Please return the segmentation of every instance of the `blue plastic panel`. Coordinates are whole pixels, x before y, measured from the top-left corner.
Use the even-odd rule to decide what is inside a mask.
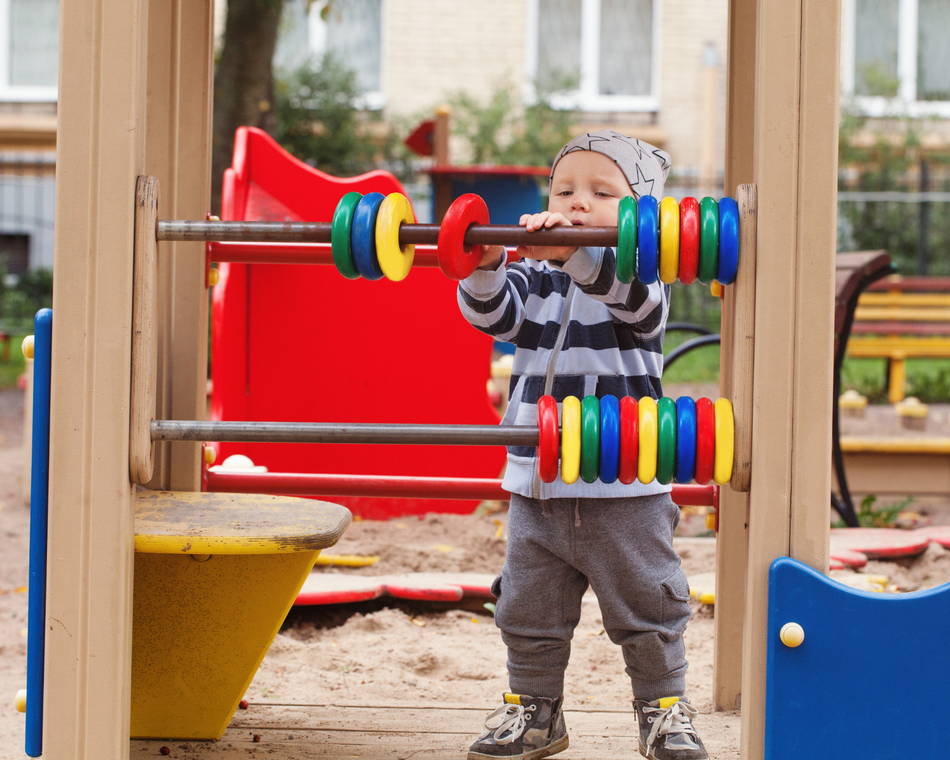
[[[769,580],[765,759],[772,760],[933,760],[950,758],[950,583],[929,591],[892,595],[858,591],[832,581],[796,560],[781,557],[771,565]],[[782,625],[796,621],[804,628],[804,642],[796,648],[785,647],[778,638]]]

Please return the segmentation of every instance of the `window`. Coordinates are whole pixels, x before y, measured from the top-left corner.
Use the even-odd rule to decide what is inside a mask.
[[[59,4],[59,0],[0,0],[0,101],[40,102],[55,101],[57,96]]]
[[[856,98],[857,102],[868,115],[881,116],[897,112],[905,112],[912,116],[936,115],[950,117],[950,47],[946,43],[947,32],[950,28],[950,2],[946,0],[842,0],[842,49],[841,71],[843,92]]]
[[[572,79],[578,89],[563,104],[589,111],[654,111],[658,109],[659,14],[660,0],[528,0],[527,74],[529,81],[547,89],[555,88]]]
[[[309,16],[309,46],[311,54],[318,56],[331,51],[350,68],[356,71],[360,87],[363,91],[364,107],[372,109],[382,108],[384,103],[382,73],[383,47],[382,20],[383,16],[382,0],[334,0],[325,19],[321,18],[319,3],[314,3]]]

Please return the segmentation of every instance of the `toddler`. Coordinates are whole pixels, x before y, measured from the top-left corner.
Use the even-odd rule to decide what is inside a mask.
[[[567,749],[569,741],[562,712],[564,674],[584,592],[592,586],[600,605],[605,631],[621,649],[632,685],[642,755],[655,760],[705,760],[708,756],[690,720],[698,711],[684,698],[686,665],[683,633],[690,615],[688,584],[671,542],[680,514],[669,495],[670,487],[652,483],[540,481],[534,447],[510,447],[503,487],[511,493],[506,562],[492,589],[497,599],[495,620],[508,651],[509,689],[501,706],[485,717],[485,730],[469,749],[468,760],[491,758],[539,759]],[[458,286],[460,312],[477,329],[516,346],[505,425],[536,425],[538,398],[551,394],[560,404],[566,396],[661,397],[662,345],[670,294],[667,284],[622,283],[616,276],[617,258],[613,248],[568,248],[539,245],[519,247],[520,261],[506,266],[503,246],[486,247],[480,268]],[[549,211],[521,217],[520,223],[530,232],[555,226],[616,226],[620,197],[661,196],[671,162],[668,153],[608,129],[572,139],[558,154],[551,170]]]

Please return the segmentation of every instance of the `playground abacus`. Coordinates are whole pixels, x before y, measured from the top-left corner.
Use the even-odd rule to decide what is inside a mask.
[[[623,281],[733,284],[739,268],[739,208],[735,199],[655,198],[620,198],[617,227],[556,227],[530,232],[519,226],[491,225],[485,201],[471,193],[457,198],[440,225],[417,224],[405,195],[349,192],[340,199],[330,223],[285,222],[154,221],[155,240],[196,240],[208,243],[208,261],[333,264],[345,279],[404,280],[414,265],[439,266],[447,277],[457,280],[471,275],[480,264],[484,245],[521,245],[542,243],[555,246],[615,246],[618,278]],[[733,475],[735,430],[732,405],[727,399],[641,399],[608,397],[565,398],[559,422],[557,401],[547,395],[538,402],[538,426],[430,425],[396,425],[149,420],[148,428],[133,425],[132,472],[144,483],[151,470],[149,450],[153,441],[349,443],[537,446],[540,481],[551,483],[560,475],[563,482],[646,483],[729,483]],[[435,244],[434,251],[415,247]]]

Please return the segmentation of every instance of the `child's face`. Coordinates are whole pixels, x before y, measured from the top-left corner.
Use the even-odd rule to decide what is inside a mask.
[[[618,219],[618,205],[621,197],[632,195],[626,177],[617,165],[605,155],[591,151],[576,151],[566,155],[558,162],[552,179],[549,211],[562,214],[574,225],[599,226],[616,226]]]

